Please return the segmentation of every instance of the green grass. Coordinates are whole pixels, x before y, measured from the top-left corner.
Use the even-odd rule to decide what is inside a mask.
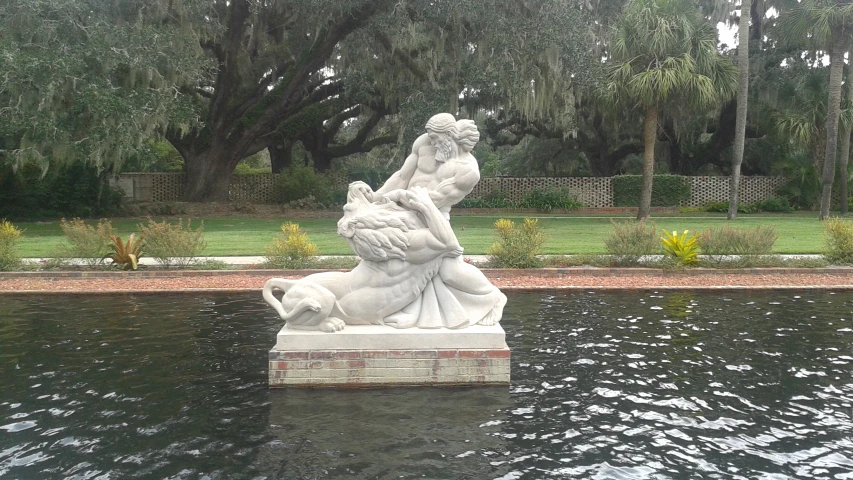
[[[263,255],[265,245],[270,244],[281,224],[289,219],[265,219],[238,217],[204,218],[204,231],[208,246],[203,255],[219,256]],[[611,221],[630,221],[630,216],[569,216],[527,215],[539,218],[541,227],[549,237],[543,248],[544,254],[604,254],[604,238],[612,232]],[[741,215],[734,225],[743,228],[752,228],[758,225],[774,225],[779,237],[773,253],[784,254],[801,254],[820,253],[823,246],[823,229],[814,212],[799,212],[791,214],[763,214]],[[496,238],[493,224],[499,218],[510,218],[517,222],[525,215],[454,215],[451,223],[467,254],[485,254]],[[27,222],[16,224],[25,231],[20,243],[20,254],[25,257],[52,257],[64,239],[58,222]],[[308,234],[311,241],[317,244],[321,253],[327,255],[344,255],[353,253],[347,243],[336,234],[336,219],[325,218],[321,219],[294,219]],[[677,214],[652,217],[658,229],[699,232],[709,227],[722,225],[727,222],[724,214]],[[139,220],[113,219],[112,224],[124,239],[131,232],[138,232]],[[198,226],[198,219],[193,219],[193,226]]]

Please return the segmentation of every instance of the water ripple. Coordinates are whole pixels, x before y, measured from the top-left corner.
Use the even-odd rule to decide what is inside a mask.
[[[75,297],[61,300],[9,299],[0,308],[0,478],[491,478],[514,479],[569,478],[633,479],[696,478],[852,478],[853,464],[853,353],[852,349],[853,293],[783,292],[715,295],[683,292],[611,294],[589,292],[563,295],[512,295],[503,322],[513,354],[513,385],[508,389],[403,389],[356,391],[269,391],[266,386],[266,353],[280,324],[260,300],[252,296]]]

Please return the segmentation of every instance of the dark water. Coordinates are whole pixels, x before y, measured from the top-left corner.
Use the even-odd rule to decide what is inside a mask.
[[[266,386],[266,358],[280,324],[257,296],[153,296],[0,298],[0,479],[105,478],[441,478],[445,479],[632,478],[853,478],[853,372],[853,293],[627,293],[512,295],[503,322],[514,357],[511,388],[467,389],[406,389],[363,391],[296,390],[269,391]]]

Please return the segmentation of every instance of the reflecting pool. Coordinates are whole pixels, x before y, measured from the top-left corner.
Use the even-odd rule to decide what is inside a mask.
[[[853,292],[646,293],[511,294],[503,322],[513,354],[512,385],[508,388],[434,388],[348,391],[267,389],[267,353],[281,324],[258,295],[88,296],[0,297],[0,478],[189,478],[303,479],[348,478],[536,479],[543,478],[853,478]]]

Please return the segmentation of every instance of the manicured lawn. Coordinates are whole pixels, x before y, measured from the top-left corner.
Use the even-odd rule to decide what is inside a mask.
[[[204,218],[205,237],[209,246],[203,254],[215,256],[263,255],[265,245],[269,244],[285,220],[236,217]],[[549,238],[543,249],[545,254],[589,254],[604,253],[604,239],[612,232],[611,221],[628,221],[632,217],[594,216],[561,216],[535,215]],[[815,212],[799,212],[790,214],[741,215],[734,225],[743,228],[752,228],[758,225],[773,225],[779,236],[774,251],[781,254],[806,253],[820,253],[823,243],[823,230]],[[496,238],[493,223],[499,218],[509,218],[519,222],[525,215],[454,215],[452,225],[467,254],[485,254]],[[26,257],[50,257],[55,255],[57,246],[65,242],[58,222],[17,223],[26,231],[20,245],[21,254]],[[321,254],[352,254],[348,244],[335,234],[337,219],[295,219],[308,234],[311,240],[318,245]],[[724,214],[679,214],[654,216],[652,220],[659,229],[699,232],[709,227],[727,224]],[[138,229],[139,220],[113,219],[112,224],[123,238]]]

